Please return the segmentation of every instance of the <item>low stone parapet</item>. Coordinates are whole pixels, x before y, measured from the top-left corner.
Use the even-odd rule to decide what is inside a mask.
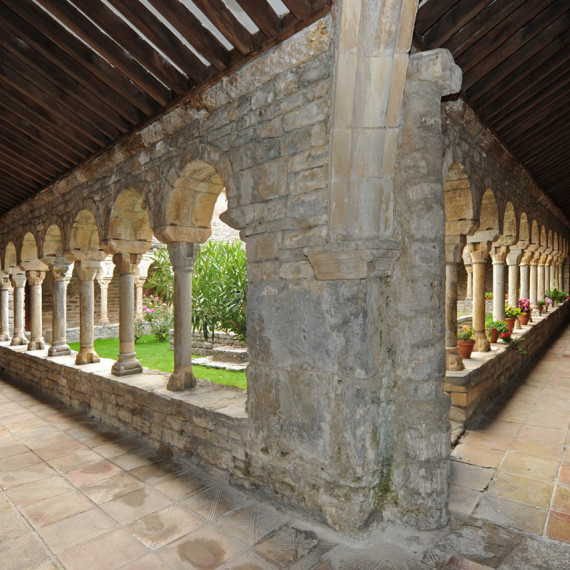
[[[514,331],[514,337],[522,337],[526,339],[522,346],[527,351],[527,355],[521,355],[509,345],[501,343],[491,345],[492,351],[485,353],[474,352],[471,358],[464,360],[465,371],[446,371],[444,388],[451,398],[450,418],[452,423],[452,438],[455,442],[466,427],[471,423],[501,395],[505,392],[508,385],[512,384],[541,352],[544,346],[548,344],[559,329],[567,322],[570,315],[570,304],[567,303],[552,309],[542,316],[533,316],[533,322]]]

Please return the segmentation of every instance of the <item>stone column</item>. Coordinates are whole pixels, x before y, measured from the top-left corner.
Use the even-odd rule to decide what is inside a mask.
[[[519,282],[518,284],[520,270],[519,269],[519,264],[522,258],[523,251],[520,249],[510,249],[507,256],[508,274],[508,305],[516,309],[518,306],[518,302],[519,296],[518,292],[519,288]],[[520,297],[523,297],[522,292]]]
[[[465,368],[462,357],[460,355],[457,348],[457,265],[461,259],[461,255],[465,242],[465,236],[446,236],[445,244],[446,258],[446,287],[445,298],[446,332],[445,340],[446,352],[446,369],[450,371],[459,371]]]
[[[533,254],[531,259],[529,261],[529,297],[531,304],[532,308],[538,308],[537,302],[538,298],[537,293],[537,274],[538,258],[539,254]]]
[[[95,278],[99,284],[100,290],[100,315],[99,324],[109,324],[108,313],[108,288],[112,278],[104,275],[102,270],[99,271]]]
[[[525,251],[521,257],[520,266],[520,297],[530,299],[530,281],[529,276],[530,268],[529,264],[532,257],[533,253],[529,251]]]
[[[555,256],[552,256],[550,267],[550,287],[553,288],[556,284],[558,289],[563,290],[561,289],[559,281],[557,277],[557,274],[558,262],[556,254]]]
[[[168,249],[174,272],[174,371],[170,378],[167,386],[168,390],[177,391],[193,388],[196,384],[196,380],[193,374],[191,357],[192,351],[192,277],[194,264],[200,245],[196,243],[179,243],[168,243]]]
[[[9,318],[9,291],[11,287],[9,275],[0,272],[0,342],[5,342],[10,341]]]
[[[544,289],[545,293],[551,289],[552,288],[550,280],[550,269],[552,257],[548,255],[545,260],[544,269]]]
[[[45,271],[33,270],[27,270],[26,277],[30,287],[31,321],[31,339],[26,350],[43,350],[45,345],[42,333],[42,284],[45,278]]]
[[[474,243],[470,245],[470,252],[473,268],[473,324],[475,344],[474,350],[480,352],[485,352],[490,350],[490,344],[485,333],[485,282],[486,266],[488,255],[488,247],[486,243]]]
[[[537,299],[542,299],[545,295],[545,269],[546,255],[541,254],[538,260],[537,265],[537,280],[536,291]]]
[[[140,261],[141,255],[125,253],[118,253],[113,255],[113,261],[119,270],[120,278],[120,315],[119,326],[120,348],[118,359],[112,367],[112,373],[117,376],[123,376],[142,372],[142,366],[136,358],[135,347],[134,324],[134,299],[135,295],[134,286],[134,274],[137,265]]]
[[[76,263],[78,267],[77,273],[80,284],[80,350],[77,355],[75,363],[80,365],[99,362],[100,358],[95,351],[94,346],[94,279],[101,266],[100,261],[82,260]]]
[[[494,320],[504,320],[505,316],[505,263],[507,255],[507,246],[501,246],[499,247],[493,247],[490,253],[493,263],[493,316]]]
[[[135,320],[143,320],[143,313],[142,309],[143,301],[143,287],[145,282],[145,278],[141,277],[137,267],[135,274]]]
[[[48,351],[48,356],[52,357],[72,354],[67,342],[66,337],[66,330],[67,326],[66,319],[67,288],[71,278],[71,274],[70,270],[71,264],[66,262],[60,262],[49,267],[53,277],[53,311],[52,334],[52,343]]]
[[[13,295],[14,327],[13,336],[11,342],[11,346],[28,345],[28,340],[25,334],[24,311],[24,306],[26,277],[25,273],[20,271],[11,275],[11,283],[14,289]]]

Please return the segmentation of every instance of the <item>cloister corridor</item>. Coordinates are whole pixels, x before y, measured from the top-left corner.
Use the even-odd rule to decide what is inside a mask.
[[[570,325],[553,340],[517,385],[464,434],[452,452],[450,500],[451,524],[441,531],[426,533],[380,524],[372,533],[354,539],[313,522],[258,494],[242,492],[225,481],[201,471],[189,461],[163,455],[87,417],[0,379],[0,558],[3,570],[41,568],[137,568],[229,568],[233,569],[312,568],[323,570],[341,568],[448,568],[535,568],[564,569],[570,562],[565,544],[570,538]]]

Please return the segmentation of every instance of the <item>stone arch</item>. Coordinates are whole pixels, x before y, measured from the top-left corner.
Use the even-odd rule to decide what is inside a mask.
[[[548,243],[547,241],[547,237],[546,226],[542,225],[540,233],[540,246],[547,247]]]
[[[43,257],[50,258],[50,257],[61,256],[63,253],[63,237],[62,232],[59,226],[55,224],[51,224],[48,228],[44,237],[42,251]]]
[[[495,194],[491,189],[487,189],[484,193],[481,200],[479,231],[498,230],[500,229],[498,205]]]
[[[547,239],[547,245],[549,249],[553,249],[554,248],[553,241],[553,233],[551,229],[548,230]]]
[[[540,231],[538,223],[535,219],[532,223],[531,242],[537,245],[537,247],[540,243]]]
[[[74,260],[91,259],[99,259],[101,260],[105,258],[105,254],[100,247],[99,233],[95,217],[91,211],[86,209],[82,209],[78,213],[74,220],[71,232],[69,247],[69,254]]]
[[[522,212],[520,217],[519,226],[519,240],[521,241],[530,242],[530,228],[527,214],[524,212]]]
[[[105,241],[105,247],[112,252],[145,253],[152,245],[152,231],[148,207],[141,193],[136,189],[131,187],[120,192],[112,206],[107,227],[107,235]]]
[[[4,259],[4,272],[10,273],[11,269],[16,268],[18,265],[17,255],[16,248],[14,242],[10,241],[7,245],[5,250]]]
[[[21,263],[24,263],[34,261],[38,259],[38,250],[36,240],[34,236],[31,232],[27,232],[24,237],[21,248],[20,259]]]
[[[444,186],[444,199],[446,222],[445,231],[446,235],[467,235],[473,231],[474,221],[473,201],[471,185],[464,166],[458,163],[452,163],[447,173]]]
[[[518,234],[517,219],[515,209],[513,204],[510,201],[506,203],[503,219],[502,236],[512,244],[516,242]]]

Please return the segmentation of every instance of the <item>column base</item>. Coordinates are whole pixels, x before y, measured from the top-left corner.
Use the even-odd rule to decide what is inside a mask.
[[[7,342],[11,340],[10,334],[8,333],[3,333],[1,334],[0,335],[0,342]]]
[[[181,391],[190,389],[196,386],[196,379],[193,375],[192,366],[186,366],[178,369],[178,370],[171,374],[167,385],[167,389],[171,391]]]
[[[101,362],[99,357],[93,348],[81,348],[76,358],[75,363],[77,365],[81,365]]]
[[[48,356],[53,357],[59,356],[70,355],[71,351],[70,347],[63,341],[55,341],[48,350]]]
[[[484,332],[476,331],[473,336],[475,340],[474,351],[477,352],[486,352],[490,351],[490,343],[486,336]]]
[[[100,319],[99,324],[99,325],[103,325],[110,324],[110,322],[108,318],[104,319]]]
[[[41,350],[45,349],[45,344],[43,340],[43,338],[35,338],[37,339],[33,339],[28,343],[27,350],[30,351],[37,350]]]
[[[460,371],[466,369],[462,358],[458,352],[457,347],[446,347],[446,371]]]
[[[119,354],[118,359],[114,364],[111,369],[111,373],[116,376],[126,376],[126,375],[142,373],[143,370],[141,365],[136,358],[136,353],[127,353],[123,354]]]
[[[22,333],[17,333],[12,337],[10,345],[12,346],[16,346],[27,345],[29,341],[28,340],[26,336]]]

